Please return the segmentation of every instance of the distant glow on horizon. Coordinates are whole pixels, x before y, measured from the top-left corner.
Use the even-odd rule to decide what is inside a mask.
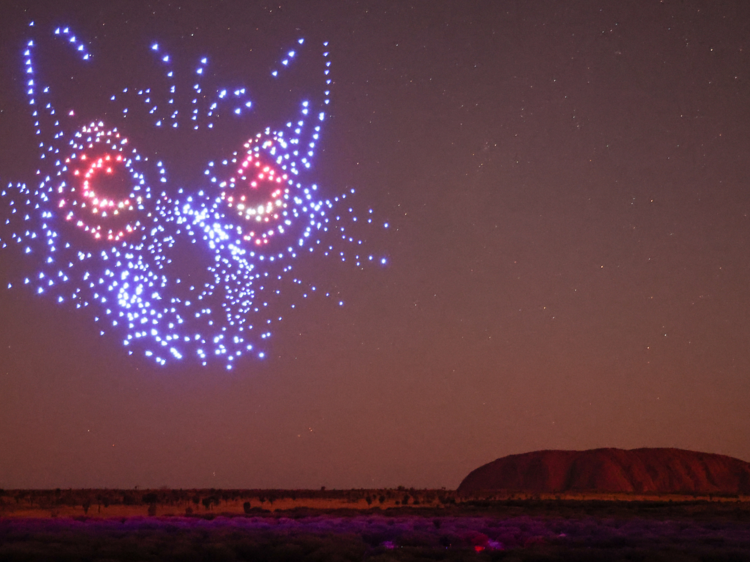
[[[166,164],[153,155],[141,153],[126,135],[125,127],[110,127],[104,119],[81,123],[72,108],[57,115],[50,87],[41,87],[33,59],[37,43],[29,40],[23,52],[25,86],[39,150],[38,184],[33,188],[22,182],[0,189],[0,227],[0,248],[18,247],[20,254],[29,255],[24,272],[7,287],[28,285],[36,294],[49,295],[57,302],[89,310],[93,320],[122,336],[128,353],[139,352],[160,364],[197,359],[203,365],[219,360],[231,371],[241,356],[267,357],[262,344],[271,336],[271,325],[279,321],[280,295],[291,285],[305,299],[317,289],[292,273],[301,256],[333,257],[362,268],[366,262],[386,265],[386,259],[361,254],[363,241],[346,230],[358,220],[352,208],[341,206],[355,190],[329,198],[308,178],[325,114],[306,99],[300,102],[299,115],[277,130],[248,131],[246,143],[220,161],[208,161],[204,172],[186,189],[171,184]],[[169,85],[166,93],[149,88],[126,88],[107,97],[130,123],[133,108],[145,108],[151,126],[167,132],[184,127],[209,129],[220,135],[222,120],[239,119],[258,110],[244,87],[203,92],[202,83],[193,84],[190,111],[178,110],[172,57],[156,41],[147,47],[162,68]],[[66,27],[53,30],[87,63],[92,59],[84,43]],[[278,78],[299,62],[299,51],[287,51],[271,75]],[[325,51],[325,91],[320,107],[330,103],[329,53]],[[193,75],[202,79],[210,59],[202,57]],[[366,222],[373,226],[371,209]]]

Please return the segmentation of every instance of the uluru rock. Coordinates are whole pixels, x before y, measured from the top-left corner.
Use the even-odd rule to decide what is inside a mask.
[[[750,463],[728,456],[670,448],[646,448],[627,450],[612,448],[603,448],[581,451],[559,450],[547,450],[507,456],[496,460],[474,470],[462,481],[458,489],[459,494],[473,494],[490,491],[522,491],[540,493],[582,492],[649,493],[709,493],[750,494]]]

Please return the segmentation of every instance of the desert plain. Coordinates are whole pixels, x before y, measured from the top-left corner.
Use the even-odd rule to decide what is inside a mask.
[[[0,561],[42,560],[270,560],[372,560],[542,560],[750,561],[750,497],[741,495],[657,494],[537,494],[510,492],[470,496],[450,490],[418,490],[402,488],[378,490],[137,490],[5,490],[0,497]]]

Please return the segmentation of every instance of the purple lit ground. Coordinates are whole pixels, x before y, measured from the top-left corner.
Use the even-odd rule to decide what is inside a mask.
[[[601,506],[589,506],[560,517],[560,506],[548,505],[544,515],[481,515],[410,511],[358,514],[348,511],[327,513],[299,511],[259,514],[242,517],[198,517],[95,519],[0,520],[0,558],[7,561],[61,559],[94,560],[520,560],[596,560],[735,561],[750,560],[750,524],[745,510],[742,517],[729,511],[709,520],[687,516],[688,509],[635,508],[613,515],[620,507],[610,505],[609,516]]]
[[[459,496],[453,491],[401,489],[357,490],[28,490],[0,491],[0,560],[46,560],[50,555],[107,560],[390,560],[660,560],[693,562],[750,560],[750,501],[738,496],[652,495],[647,499],[627,494],[605,500],[580,495],[536,497],[515,493],[492,499]]]
[[[205,187],[207,162],[238,152],[259,133],[266,140],[302,114],[305,99],[328,108],[303,185],[317,184],[316,202],[350,192],[366,256],[388,256],[387,266],[356,267],[348,239],[327,243],[347,255],[284,260],[295,267],[283,281],[253,286],[279,312],[268,329],[231,346],[213,340],[221,323],[204,326],[175,304],[187,337],[199,332],[208,346],[187,345],[163,367],[145,354],[157,336],[111,322],[114,315],[92,313],[101,276],[82,280],[88,269],[102,269],[98,258],[69,276],[88,298],[85,310],[32,291],[22,281],[33,272],[59,273],[61,265],[46,264],[39,235],[60,232],[76,243],[98,247],[90,231],[118,239],[119,231],[90,222],[67,231],[35,214],[34,229],[10,225],[35,253],[11,246],[0,253],[0,488],[362,488],[407,486],[455,489],[470,471],[501,456],[543,449],[677,447],[750,459],[750,157],[750,2],[719,0],[584,0],[573,2],[513,0],[295,0],[274,2],[181,0],[41,0],[4,3],[0,23],[0,186],[51,187],[35,173],[42,166],[38,147],[69,148],[67,133],[102,119],[105,135],[115,127],[150,165],[117,168],[123,174],[164,174],[171,202]],[[168,285],[160,296],[187,300],[191,286],[206,288],[206,272],[215,271],[227,282],[205,299],[228,304],[223,320],[242,322],[248,264],[226,248],[210,255],[205,225],[193,215],[192,234],[166,219],[154,249],[132,257],[150,275],[202,281]],[[121,94],[125,84],[168,85],[168,63],[179,95],[235,86],[244,105],[209,116],[211,101],[199,108],[200,130],[190,129],[193,96],[159,99],[154,115],[138,91]],[[64,120],[66,137],[37,133],[29,102],[25,50],[31,35],[40,40],[31,62]],[[235,227],[245,221],[234,200],[210,198]],[[53,34],[57,26],[70,26],[88,61]],[[222,358],[200,361],[198,350],[220,352],[223,344],[234,358],[231,372]],[[270,239],[271,221],[249,241]],[[172,104],[185,119],[173,130]],[[334,81],[326,99],[326,59]],[[174,262],[160,271],[161,256],[171,252]],[[371,209],[379,224],[360,225]],[[288,68],[281,63],[293,48],[297,53]],[[45,170],[63,171],[47,157]],[[164,298],[147,309],[162,313]],[[294,278],[317,288],[308,293]]]

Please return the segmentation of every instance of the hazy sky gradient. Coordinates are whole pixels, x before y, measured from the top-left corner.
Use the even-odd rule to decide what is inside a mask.
[[[32,18],[39,26],[70,25],[108,67],[136,73],[152,39],[168,45],[175,59],[205,50],[228,75],[274,55],[296,36],[329,41],[334,73],[331,108],[313,174],[333,194],[354,186],[358,206],[391,223],[390,233],[369,241],[391,259],[387,269],[362,271],[311,260],[306,271],[345,297],[346,307],[321,298],[305,304],[275,328],[266,361],[245,360],[229,375],[222,367],[157,367],[142,357],[127,355],[115,335],[102,337],[89,316],[18,289],[0,291],[0,487],[139,487],[330,488],[402,486],[455,488],[469,471],[500,456],[540,449],[675,447],[725,454],[750,461],[750,301],[750,6],[744,2],[663,0],[562,2],[491,1],[242,2],[105,2],[61,0],[5,9],[0,28],[0,182],[35,181],[35,141],[22,86],[22,49]],[[0,277],[19,265],[14,253],[0,252]],[[135,54],[117,58],[121,43]]]

